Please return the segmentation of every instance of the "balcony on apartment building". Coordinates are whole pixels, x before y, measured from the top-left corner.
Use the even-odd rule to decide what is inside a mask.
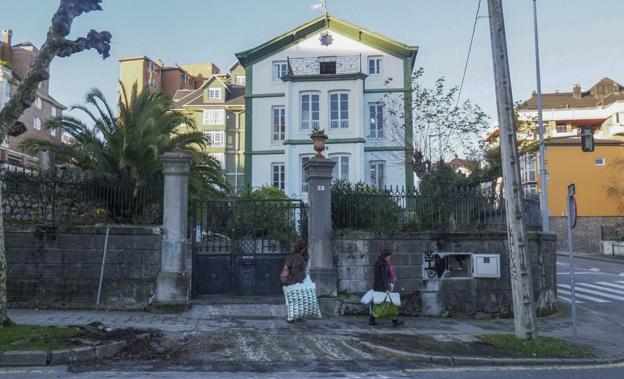
[[[361,70],[361,55],[348,55],[346,56],[325,56],[288,58],[288,72],[286,76],[282,77],[283,80],[330,77],[344,77],[353,76],[354,78],[367,77]]]

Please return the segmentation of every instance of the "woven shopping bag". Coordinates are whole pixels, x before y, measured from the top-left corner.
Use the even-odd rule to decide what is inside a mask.
[[[316,293],[316,285],[311,282],[307,283],[299,283],[292,285],[283,287],[284,296],[288,312],[288,320],[290,321],[306,317],[316,317],[320,318],[321,314]]]
[[[393,319],[391,320],[397,319],[398,315],[398,306],[394,304],[390,296],[387,296],[383,303],[373,305],[372,316],[376,318],[389,319]]]

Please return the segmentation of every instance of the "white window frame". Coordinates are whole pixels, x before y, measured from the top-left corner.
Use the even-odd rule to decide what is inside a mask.
[[[204,133],[209,139],[210,137],[210,147],[225,147],[225,132],[223,131],[204,131]]]
[[[237,75],[235,79],[236,84],[239,85],[243,86],[246,85],[246,76],[244,75]]]
[[[12,85],[7,79],[5,87],[5,94],[7,98],[6,101],[8,101],[12,95]]]
[[[214,109],[210,108],[203,110],[203,125],[225,125],[225,109]]]
[[[37,109],[42,109],[42,105],[43,106],[41,97],[38,96],[35,101],[35,105]]]
[[[285,189],[285,162],[272,162],[271,165],[271,185],[284,191]]]
[[[157,83],[156,79],[150,78],[148,80],[148,87],[154,89],[158,88],[157,87]]]
[[[286,75],[288,75],[288,65],[287,61],[273,61],[272,64],[272,81],[277,82],[281,81],[281,78]]]
[[[51,116],[53,117],[57,117],[57,108],[55,106],[51,106]]]
[[[33,128],[40,131],[42,128],[41,119],[37,117],[34,117],[33,122]]]
[[[368,103],[369,117],[369,138],[374,139],[383,139],[384,137],[385,104],[380,102]],[[381,121],[379,118],[380,114],[381,116]],[[381,108],[381,113],[380,112],[379,108]]]
[[[386,169],[386,162],[382,160],[375,160],[369,162],[369,176],[370,182],[373,187],[381,189],[385,188],[385,182],[387,170]]]
[[[383,56],[368,56],[367,63],[367,72],[369,76],[377,76],[382,74],[383,72]],[[373,67],[371,67],[371,63],[373,63]],[[373,69],[371,72],[371,68]]]
[[[299,159],[300,169],[300,173],[301,184],[300,188],[302,193],[308,193],[309,187],[308,189],[308,184],[306,180],[307,179],[305,174],[304,165],[305,163],[314,157],[314,155],[310,154],[306,154],[304,155],[300,155]]]
[[[208,88],[208,100],[211,101],[216,100],[220,100],[223,98],[221,97],[222,89],[220,88]],[[213,95],[217,94],[216,95],[216,96]]]
[[[339,130],[342,129],[349,129],[350,107],[350,95],[349,91],[332,91],[328,93],[328,103],[329,129]],[[336,110],[338,118],[334,118],[334,111],[332,107],[333,101],[333,96],[337,96],[337,103],[336,101],[337,108]],[[345,105],[343,98],[346,94],[346,118],[345,119],[343,113],[345,110],[343,108]]]
[[[603,157],[599,157],[594,159],[594,162],[596,166],[605,166],[606,164],[606,159]]]
[[[336,162],[332,171],[332,180],[345,180],[349,181],[350,165],[350,154],[346,153],[337,153],[329,155],[329,159]],[[346,173],[342,171],[345,171],[343,166],[346,159]]]
[[[520,157],[520,161],[521,175],[522,183],[529,183],[537,181],[537,168],[535,156],[531,154],[525,154]]]
[[[271,106],[271,141],[275,143],[283,141],[285,138],[286,123],[286,119],[285,106],[282,105],[278,106]]]
[[[300,130],[310,130],[320,126],[320,92],[316,91],[305,91],[300,93],[299,99],[300,111]],[[304,99],[307,95],[308,99],[307,117],[304,117]],[[313,100],[314,96],[316,99],[317,111],[313,111]]]

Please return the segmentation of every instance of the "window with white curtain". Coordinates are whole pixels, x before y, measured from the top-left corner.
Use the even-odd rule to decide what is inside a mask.
[[[285,165],[282,161],[277,163],[272,163],[271,168],[272,178],[271,182],[274,187],[284,190],[285,188]]]
[[[329,95],[330,125],[331,129],[343,129],[349,127],[349,92],[331,92]]]
[[[300,96],[301,122],[301,129],[306,130],[313,129],[319,127],[319,122],[320,114],[319,103],[320,97],[319,93],[302,92]]]
[[[211,100],[220,100],[221,98],[221,88],[209,88],[208,93],[208,99]]]
[[[375,187],[380,189],[385,187],[385,181],[386,165],[384,161],[371,161],[369,165],[370,173],[370,181],[371,185]]]
[[[285,106],[272,106],[272,141],[275,142],[283,141],[285,138],[285,121],[286,123],[285,114]]]
[[[330,159],[336,163],[333,168],[332,175],[333,180],[349,180],[349,155],[343,154],[334,154],[330,155]]]
[[[369,114],[370,118],[369,129],[369,138],[376,139],[382,139],[384,136],[384,132],[383,128],[384,124],[384,104],[380,103],[370,103],[369,106]]]
[[[203,112],[203,125],[225,125],[225,109],[205,109]]]
[[[224,147],[225,145],[225,132],[223,131],[205,131],[204,133],[210,140],[210,146],[213,147]]]
[[[280,81],[282,77],[287,75],[288,73],[288,65],[286,61],[277,61],[272,63],[272,80],[275,81]]]

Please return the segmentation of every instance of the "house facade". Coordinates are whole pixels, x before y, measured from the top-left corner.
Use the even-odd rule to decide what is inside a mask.
[[[40,83],[35,101],[32,106],[25,110],[18,120],[26,126],[26,132],[18,136],[7,136],[0,146],[0,163],[4,166],[11,168],[23,168],[34,169],[42,166],[41,158],[47,159],[47,155],[35,157],[25,154],[21,146],[23,141],[30,138],[37,138],[61,141],[61,130],[47,130],[44,126],[47,121],[54,117],[61,116],[66,107],[49,95],[49,80]],[[4,106],[9,100],[21,80],[26,74],[30,65],[39,51],[30,41],[12,45],[12,37],[13,31],[5,28],[2,32],[2,39],[0,43],[0,94],[0,109]]]
[[[190,113],[195,121],[195,125],[207,135],[212,143],[205,150],[220,162],[221,166],[225,171],[226,180],[235,192],[244,186],[245,110],[244,96],[245,90],[244,84],[245,82],[244,69],[236,62],[230,69],[230,73],[213,75],[196,90],[178,90],[173,98],[176,109]]]
[[[329,138],[325,155],[336,162],[333,179],[345,179],[351,182],[363,182],[376,186],[413,186],[414,180],[413,170],[406,163],[405,155],[410,151],[411,131],[411,78],[418,47],[405,45],[329,15],[324,15],[254,48],[236,54],[245,71],[246,84],[245,91],[245,182],[252,187],[270,185],[283,189],[290,197],[307,199],[307,187],[302,166],[313,156],[312,142],[309,136],[314,128],[324,129]],[[400,109],[393,111],[389,109],[389,95],[400,99]],[[408,132],[398,140],[392,137],[391,128]],[[400,114],[399,127],[391,124],[389,115]]]
[[[546,150],[545,159],[548,176],[547,182],[548,204],[552,230],[558,234],[559,248],[564,249],[567,238],[565,227],[566,217],[566,197],[568,185],[574,183],[576,191],[578,226],[575,232],[575,245],[585,251],[599,251],[600,226],[618,224],[624,221],[621,200],[609,195],[609,188],[622,182],[623,168],[616,163],[624,157],[624,87],[609,78],[604,78],[584,92],[579,85],[573,86],[572,91],[548,93],[542,95]],[[537,149],[537,96],[535,92],[531,97],[516,109],[520,123],[517,135],[520,145],[531,146],[520,158],[521,177],[525,194],[539,194],[543,178],[539,171],[539,153]],[[584,127],[591,127],[594,132],[595,148],[593,152],[582,152],[580,130]],[[494,129],[486,138],[486,142],[497,145],[499,137],[498,129]]]

